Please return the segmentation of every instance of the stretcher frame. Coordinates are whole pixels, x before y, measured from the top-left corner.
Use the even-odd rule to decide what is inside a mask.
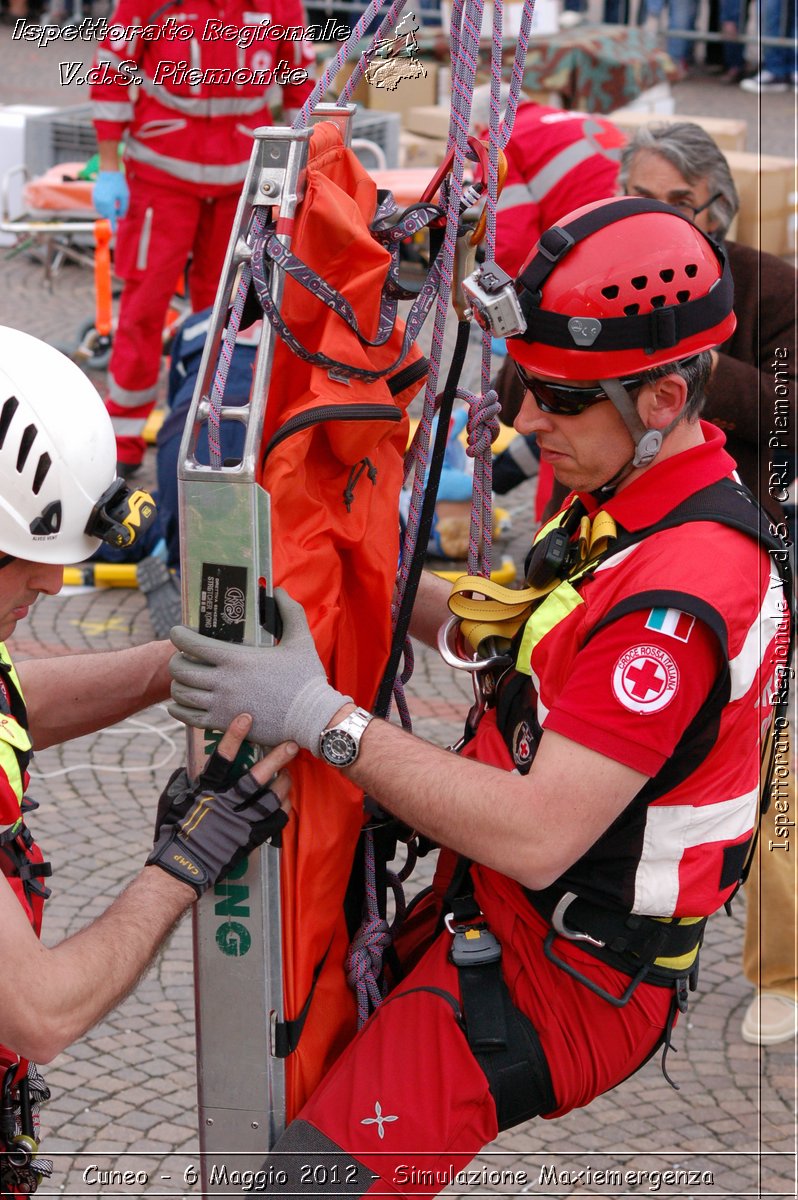
[[[272,593],[270,498],[256,480],[276,334],[264,320],[248,405],[220,409],[220,424],[233,419],[246,426],[241,462],[216,468],[199,463],[196,456],[197,438],[211,411],[210,398],[228,312],[251,251],[246,239],[255,209],[269,208],[288,226],[301,200],[311,130],[268,127],[255,130],[255,143],[233,227],[181,448],[178,467],[183,619],[191,628],[230,635],[219,615],[232,588],[240,605],[235,640],[252,645],[270,645],[274,640],[262,617]],[[200,1147],[204,1196],[227,1194],[225,1166],[233,1159],[239,1167],[254,1168],[284,1130],[286,1105],[285,1063],[274,1055],[276,1025],[284,1020],[279,850],[265,845],[233,874],[200,899],[194,910],[195,992]],[[348,145],[354,106],[319,105],[310,121],[336,120]],[[200,731],[188,731],[188,774],[197,775],[207,750]],[[270,292],[279,307],[283,285],[282,273],[273,272]],[[216,606],[212,616],[210,593],[215,592]],[[286,246],[291,236],[278,234]]]
[[[14,218],[10,217],[10,197],[12,185],[19,175],[25,183],[30,180],[30,172],[23,163],[4,172],[0,189],[0,232],[14,237],[15,243],[8,249],[11,255],[42,247],[44,251],[45,280],[49,285],[65,260],[69,260],[90,268],[93,264],[95,215],[83,214],[78,210],[35,210],[25,212]],[[86,238],[85,246],[71,240],[76,237]]]

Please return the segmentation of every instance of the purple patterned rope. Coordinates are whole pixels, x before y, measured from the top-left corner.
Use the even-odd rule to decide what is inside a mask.
[[[347,59],[351,48],[357,45],[364,36],[369,26],[381,8],[381,0],[370,0],[369,4],[358,20],[348,39],[342,44],[334,59],[330,61],[294,121],[293,128],[306,128],[310,116],[331,86]],[[372,38],[372,45],[388,31],[392,29],[407,0],[395,0]],[[351,76],[342,90],[339,99],[339,103],[348,103],[353,92],[363,77],[364,71],[364,56],[360,56],[356,63]]]
[[[372,830],[365,830],[364,842],[365,891],[366,895],[364,919],[350,945],[347,960],[347,980],[356,997],[359,1029],[365,1023],[371,1010],[377,1008],[383,999],[383,991],[378,981],[381,973],[384,951],[391,943],[391,934],[387,921],[380,915],[377,895],[374,840]]]
[[[250,262],[245,262],[242,269],[235,300],[228,322],[224,332],[209,402],[208,427],[208,437],[210,466],[215,470],[221,470],[222,460],[220,437],[221,410],[237,336],[239,331],[246,299],[252,276]],[[265,210],[261,208],[254,208],[251,234],[254,240],[261,233],[265,223]]]
[[[410,563],[417,543],[419,522],[424,490],[432,426],[436,403],[438,379],[443,348],[445,323],[448,310],[461,203],[463,195],[463,174],[468,148],[467,143],[474,83],[476,73],[482,8],[482,0],[474,0],[464,12],[462,0],[455,0],[452,16],[452,60],[454,67],[452,93],[453,161],[448,198],[449,202],[444,240],[438,259],[441,263],[440,283],[431,340],[430,367],[424,401],[424,408],[415,441],[413,478],[408,517],[394,609],[396,615],[406,587]]]
[[[492,542],[492,444],[498,434],[500,406],[495,390],[488,390],[484,396],[477,396],[459,389],[457,395],[468,403],[469,413],[467,425],[468,438],[467,453],[474,461],[474,481],[472,499],[472,518],[469,539],[469,553],[468,562],[469,574],[489,577]]]

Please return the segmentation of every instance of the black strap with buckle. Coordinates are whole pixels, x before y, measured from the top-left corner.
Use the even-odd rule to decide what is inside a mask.
[[[454,935],[449,958],[458,969],[465,1025],[469,1044],[474,1051],[490,1051],[502,1048],[507,1045],[507,1031],[502,1000],[503,982],[500,965],[502,953],[498,940],[490,930],[475,901],[470,897],[454,903],[452,913],[446,919],[447,926]]]
[[[540,1115],[550,1113],[556,1105],[548,1064],[537,1032],[528,1017],[514,1004],[501,970],[502,950],[472,894],[464,894],[449,902],[450,910],[445,924],[454,937],[449,957],[458,970],[462,1013],[469,1047],[484,1073],[495,1105],[498,1128],[502,1131]],[[472,887],[467,860],[461,859],[457,873],[465,891]]]

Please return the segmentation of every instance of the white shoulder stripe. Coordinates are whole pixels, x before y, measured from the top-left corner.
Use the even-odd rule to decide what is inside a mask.
[[[748,632],[740,652],[730,661],[731,679],[730,702],[739,699],[748,692],[757,676],[766,649],[776,634],[785,616],[785,611],[777,602],[784,596],[780,586],[780,577],[771,563],[770,580],[758,615]]]
[[[636,876],[633,912],[669,917],[675,910],[679,892],[679,867],[686,849],[706,843],[739,839],[752,830],[756,818],[758,799],[758,786],[743,795],[726,801],[694,807],[690,805],[650,805],[647,811],[641,859]]]

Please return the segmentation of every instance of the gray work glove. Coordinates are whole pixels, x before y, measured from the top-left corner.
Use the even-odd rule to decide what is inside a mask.
[[[170,635],[178,651],[169,662],[172,678],[170,713],[185,724],[205,729],[225,729],[234,715],[246,711],[254,716],[248,739],[262,746],[273,746],[291,739],[318,757],[320,735],[340,707],[352,699],[329,686],[301,605],[293,600],[282,588],[275,593],[282,622],[282,636],[279,644],[268,648],[234,644],[204,636],[184,626],[175,626]]]
[[[278,844],[279,834],[289,819],[270,783],[259,783],[250,771],[236,780],[233,775],[234,764],[217,750],[210,757],[195,785],[191,783],[184,768],[174,772],[159,799],[153,848],[146,865],[156,865],[194,888],[199,895],[214,885],[255,848],[267,840]]]

